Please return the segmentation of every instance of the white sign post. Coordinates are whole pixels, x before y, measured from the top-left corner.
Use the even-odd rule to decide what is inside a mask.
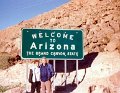
[[[54,74],[53,81],[53,91],[55,91],[55,76]],[[53,60],[54,71],[56,74],[56,67],[55,60]]]
[[[76,83],[78,87],[78,64],[79,60],[76,60]]]
[[[65,75],[65,87],[67,83],[67,74],[66,76],[67,72],[67,60],[65,60],[64,63],[65,73],[64,71]]]
[[[25,60],[26,66],[26,84],[25,88],[26,86],[25,90],[26,88],[26,93],[29,92],[27,90],[28,78],[28,64],[27,60]]]

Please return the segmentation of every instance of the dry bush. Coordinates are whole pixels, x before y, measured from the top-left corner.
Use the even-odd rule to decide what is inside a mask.
[[[0,55],[0,69],[6,69],[13,65],[14,65],[14,61],[10,61],[8,60],[12,58],[12,56],[6,52],[1,52]]]

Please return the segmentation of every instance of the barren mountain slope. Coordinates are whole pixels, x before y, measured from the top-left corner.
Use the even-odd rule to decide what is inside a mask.
[[[78,78],[80,82],[78,86],[79,87],[69,86],[68,86],[73,80],[73,79],[75,75],[75,71],[71,72],[67,79],[67,84],[68,90],[61,92],[55,92],[58,93],[111,93],[120,93],[120,84],[119,80],[120,70],[120,0],[69,0],[71,1],[51,11],[35,17],[29,20],[27,20],[20,22],[20,23],[0,31],[0,52],[7,52],[13,55],[15,55],[20,52],[21,33],[21,29],[24,28],[37,28],[58,29],[83,29],[84,37],[84,47],[86,55],[85,54],[85,59],[79,62],[80,69],[79,70],[79,76]],[[26,65],[24,64],[16,64],[16,65],[9,68],[5,70],[1,70],[0,73],[0,85],[5,86],[13,85],[17,84],[24,85],[25,81],[26,74],[25,73],[26,69]],[[60,84],[60,73],[59,73],[56,78],[56,84]],[[12,93],[16,93],[13,88]],[[18,93],[20,89],[18,87]],[[10,93],[10,91],[9,91],[5,93]]]
[[[0,51],[3,52],[3,51],[15,53],[19,48],[20,44],[19,45],[21,34],[21,29],[24,28],[46,28],[51,29],[49,28],[56,29],[83,29],[84,33],[84,41],[85,51],[90,52],[97,51],[95,52],[109,51],[113,51],[117,49],[120,50],[120,44],[119,46],[120,38],[120,1],[118,0],[75,0],[71,0],[70,2],[58,8],[51,11],[35,17],[31,19],[26,21],[22,21],[22,22],[14,26],[12,26],[2,31],[0,31]]]

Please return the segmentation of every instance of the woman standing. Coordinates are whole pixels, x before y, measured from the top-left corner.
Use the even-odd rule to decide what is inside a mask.
[[[39,60],[34,60],[33,63],[33,65],[31,69],[30,70],[29,77],[29,81],[31,84],[31,93],[35,93],[35,89],[37,93],[40,93],[40,84],[41,86],[40,81],[40,71],[39,64]]]

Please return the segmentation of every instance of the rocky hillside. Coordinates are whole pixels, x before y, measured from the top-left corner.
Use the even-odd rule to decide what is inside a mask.
[[[104,52],[97,54],[97,55],[92,62],[91,66],[89,67],[84,67],[80,61],[79,65],[78,78],[79,81],[78,88],[75,84],[76,81],[75,78],[76,73],[75,70],[71,71],[69,75],[69,73],[67,73],[67,81],[66,90],[54,92],[57,93],[120,93],[120,82],[119,78],[120,74],[120,55],[117,50],[113,52]],[[27,90],[29,93],[30,89],[30,82],[29,84],[27,80],[26,82],[26,64],[25,63],[21,64],[16,64],[16,65],[9,68],[5,70],[0,70],[0,85],[5,86],[7,86],[11,89],[5,92],[6,93],[24,93],[25,89],[25,84],[27,84]],[[57,73],[55,80],[55,86],[61,86],[64,81],[64,74],[60,73]],[[29,68],[33,65],[28,62],[28,68]],[[57,65],[57,69],[59,66],[61,65]],[[86,58],[85,59],[86,61]]]
[[[79,70],[79,76],[78,78],[80,82],[78,87],[72,86],[67,86],[68,90],[61,92],[55,92],[58,93],[120,93],[120,84],[119,80],[120,72],[120,0],[70,0],[69,2],[51,11],[35,17],[29,20],[27,20],[20,22],[20,23],[0,31],[0,52],[7,52],[13,55],[17,55],[20,51],[21,33],[21,29],[24,28],[37,28],[58,29],[83,29],[84,37],[84,49],[86,54],[84,60],[81,60],[84,62],[79,62],[80,69]],[[0,85],[3,86],[16,86],[14,85],[24,86],[26,74],[25,75],[26,65],[24,64],[16,64],[16,65],[9,68],[5,70],[0,70]],[[75,74],[75,71],[72,71],[68,77],[68,83],[71,83]],[[6,91],[6,93],[19,93],[24,89],[18,88],[16,88],[11,91],[18,91],[16,92],[10,92],[11,90]],[[61,81],[59,80],[60,76],[60,72],[56,78],[56,81]],[[60,84],[62,82],[56,82],[56,84]]]
[[[23,21],[16,25],[10,27],[1,31],[0,32],[0,51],[3,52],[3,51],[6,52],[12,53],[19,52],[20,46],[21,29],[24,28],[39,28],[58,29],[83,29],[84,31],[84,43],[85,51],[90,52],[98,52],[120,50],[120,6],[120,1],[118,0],[75,0],[71,0],[70,2],[58,8],[51,11],[35,17],[29,20]]]

